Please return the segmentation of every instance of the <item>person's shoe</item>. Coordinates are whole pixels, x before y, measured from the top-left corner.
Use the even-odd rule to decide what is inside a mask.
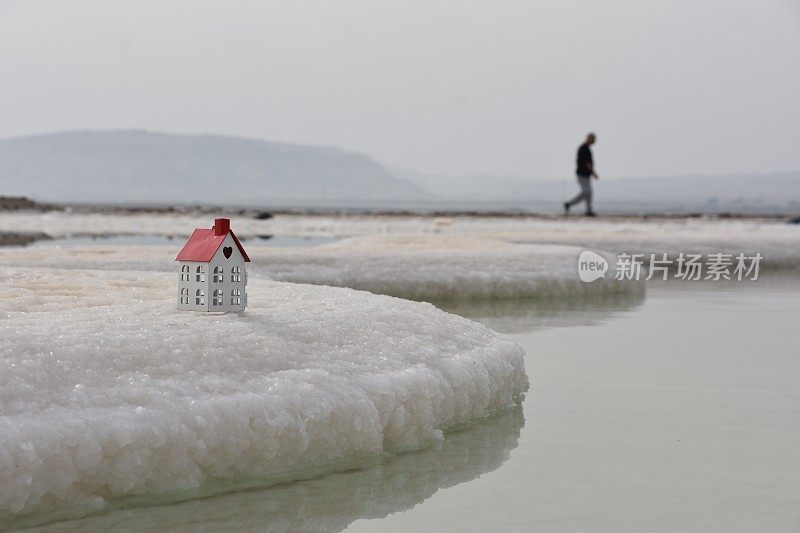
[[[565,215],[569,215],[570,211],[570,204],[567,202],[566,201],[563,205],[564,209],[564,213]]]
[[[586,214],[586,216],[591,217],[595,217],[598,215],[593,211],[587,211]]]

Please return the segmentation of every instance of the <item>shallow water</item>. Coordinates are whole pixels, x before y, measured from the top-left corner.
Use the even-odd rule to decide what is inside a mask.
[[[748,284],[665,284],[649,287],[647,300],[626,310],[618,307],[563,312],[560,327],[543,329],[543,312],[530,322],[537,330],[512,335],[527,350],[526,369],[534,384],[523,405],[526,423],[511,459],[491,475],[437,494],[416,508],[381,521],[361,520],[349,531],[402,531],[411,529],[485,531],[491,529],[521,531],[796,531],[800,525],[800,343],[796,330],[800,307],[799,280]],[[518,330],[517,317],[509,323]]]
[[[800,525],[800,342],[796,329],[800,306],[800,279],[747,283],[712,284],[668,283],[650,286],[646,298],[564,303],[459,304],[453,310],[507,332],[527,350],[526,367],[533,384],[521,408],[447,435],[438,447],[382,459],[381,464],[286,485],[148,509],[134,509],[48,526],[46,531],[174,529],[216,530],[419,531],[612,531],[796,531]]]

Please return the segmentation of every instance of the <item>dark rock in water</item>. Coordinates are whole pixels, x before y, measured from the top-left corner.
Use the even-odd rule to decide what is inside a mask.
[[[800,216],[799,216],[789,220],[788,223],[793,224],[800,224]]]
[[[42,240],[51,240],[53,237],[41,232],[0,232],[0,246],[26,246],[34,242]]]
[[[273,238],[274,236],[275,235],[267,234],[261,234],[256,236],[262,240],[269,240]]]
[[[265,211],[261,211],[256,213],[254,218],[261,220],[271,219],[274,216],[269,212]]]
[[[28,198],[24,197],[14,197],[4,196],[0,198],[0,209],[9,210],[32,209],[36,206],[36,203]]]
[[[49,204],[41,204],[34,201],[29,198],[22,196],[0,196],[0,210],[26,210],[49,211],[61,209]]]

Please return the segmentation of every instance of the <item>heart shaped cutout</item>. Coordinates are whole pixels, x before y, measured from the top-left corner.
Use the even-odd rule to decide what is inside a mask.
[[[232,254],[232,247],[224,247],[223,249],[223,253],[226,258],[230,258],[230,257]]]

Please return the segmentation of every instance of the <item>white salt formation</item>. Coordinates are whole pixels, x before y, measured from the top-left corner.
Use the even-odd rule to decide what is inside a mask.
[[[582,249],[570,246],[526,244],[516,244],[490,239],[459,237],[360,237],[311,248],[256,248],[254,255],[254,272],[263,271],[276,280],[348,287],[419,300],[487,299],[496,298],[549,298],[559,296],[605,295],[611,293],[644,293],[644,283],[617,281],[613,280],[615,259],[610,254],[605,255],[611,269],[606,278],[592,283],[582,283],[577,274],[577,261]]]
[[[766,269],[800,268],[800,226],[773,219],[643,218],[639,217],[587,219],[583,217],[566,218],[467,216],[448,217],[333,215],[329,216],[280,215],[268,220],[236,218],[237,235],[244,238],[262,235],[343,237],[378,235],[415,235],[480,238],[521,242],[563,244],[610,251],[636,253],[685,252],[704,253],[761,253],[764,257],[762,265]],[[156,214],[87,214],[63,212],[36,213],[32,212],[13,212],[0,216],[0,231],[43,232],[54,237],[82,234],[92,235],[117,234],[188,236],[186,228],[207,226],[207,215]]]
[[[517,446],[524,419],[521,406],[457,431],[448,432],[441,443],[414,453],[383,456],[384,461],[361,468],[258,490],[243,491],[168,505],[117,510],[77,520],[52,524],[36,530],[42,533],[74,533],[90,531],[117,533],[151,531],[233,531],[288,532],[302,531],[334,533],[343,530],[356,520],[380,518],[410,509],[429,498],[439,490],[470,481],[501,466]]]
[[[443,429],[516,405],[527,386],[521,349],[511,341],[478,324],[427,305],[345,289],[252,280],[250,307],[242,315],[206,315],[176,311],[172,297],[173,273],[5,268],[0,293],[0,522],[0,527],[35,513],[41,520],[84,514],[118,504],[183,499],[276,478],[287,479],[321,468],[388,451],[419,447],[439,438]]]
[[[611,268],[606,279],[588,283],[581,282],[577,274],[577,260],[582,248],[556,245],[517,244],[485,238],[420,236],[405,237],[354,237],[326,245],[290,248],[247,246],[251,260],[247,270],[255,278],[347,287],[423,301],[451,299],[533,298],[604,296],[611,294],[643,294],[644,283],[614,281],[613,276],[615,257],[605,254]],[[166,247],[97,246],[93,247],[36,248],[0,251],[0,265],[27,265],[95,269],[144,270],[171,270],[173,249]]]

